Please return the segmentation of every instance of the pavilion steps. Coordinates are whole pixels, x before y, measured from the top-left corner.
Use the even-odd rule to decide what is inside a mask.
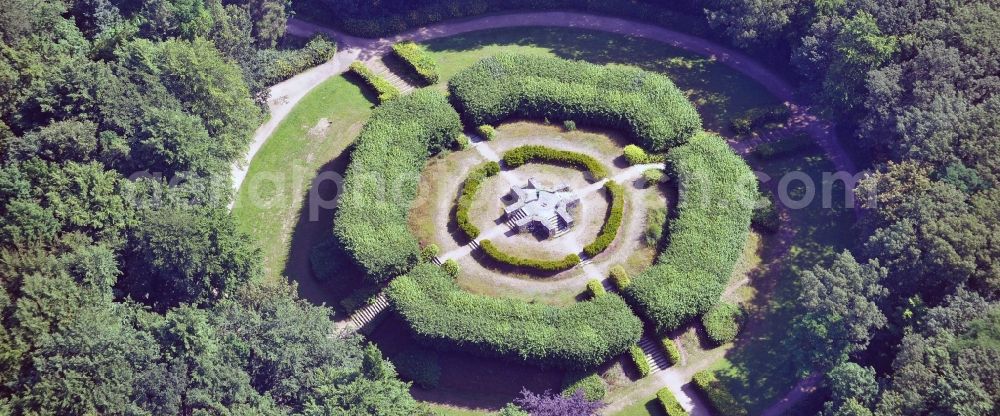
[[[662,346],[654,339],[644,335],[639,341],[638,344],[643,351],[651,368],[651,374],[658,372],[670,367],[671,364]]]
[[[371,303],[359,309],[351,316],[350,320],[353,327],[356,331],[361,332],[369,331],[373,329],[379,319],[390,306],[388,299],[384,291],[378,294]]]
[[[377,57],[365,62],[366,65],[377,75],[387,80],[391,84],[399,90],[402,94],[406,94],[416,89],[415,87],[395,73],[383,63],[382,59]]]

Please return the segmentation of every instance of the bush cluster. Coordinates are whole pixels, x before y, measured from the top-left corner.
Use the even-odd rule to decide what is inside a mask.
[[[457,261],[453,259],[449,259],[442,263],[441,267],[445,272],[445,273],[454,278],[457,277],[460,271],[460,266]]]
[[[676,365],[680,364],[682,358],[680,350],[676,343],[672,339],[665,337],[662,341],[663,346],[666,352],[666,355],[671,365]]]
[[[652,371],[651,366],[643,350],[637,345],[633,345],[629,347],[629,353],[639,373],[641,378],[647,377]]]
[[[428,85],[438,82],[439,78],[437,63],[426,50],[422,46],[410,41],[398,42],[392,46],[393,53],[401,60],[409,65],[412,70]]]
[[[670,244],[658,255],[657,264],[635,278],[624,294],[642,315],[661,332],[673,330],[706,312],[717,303],[737,261],[740,257],[748,235],[753,203],[757,197],[757,182],[749,167],[717,136],[705,133],[695,136],[688,144],[671,150],[668,156],[669,167],[679,181],[680,197],[678,204],[678,217],[669,224]]]
[[[390,360],[399,374],[403,378],[411,381],[416,385],[424,389],[432,389],[437,388],[440,382],[441,373],[440,360],[439,354],[435,351],[423,348],[411,347],[391,357]]]
[[[705,370],[699,372],[694,375],[693,380],[694,384],[706,399],[710,407],[718,414],[730,416],[744,416],[749,413],[741,404],[722,384],[711,371]]]
[[[564,377],[562,394],[567,397],[571,396],[578,391],[582,390],[585,398],[589,401],[603,400],[606,395],[606,385],[603,379],[597,373],[569,372]]]
[[[360,61],[355,61],[349,67],[351,72],[360,78],[376,92],[379,102],[384,103],[400,96],[401,92],[387,80],[376,74],[372,71]]]
[[[657,397],[661,405],[667,416],[687,416],[688,414],[676,399],[672,392],[667,388],[663,388],[657,392]]]
[[[624,188],[619,184],[613,181],[609,181],[604,184],[611,202],[608,210],[608,214],[595,240],[584,247],[584,251],[588,256],[592,257],[602,252],[609,247],[616,237],[618,231],[622,222],[624,206]]]
[[[610,276],[616,288],[620,291],[624,291],[626,287],[630,286],[631,281],[629,276],[627,272],[623,266],[616,264],[609,270]]]
[[[524,145],[505,152],[502,158],[509,168],[516,168],[528,163],[539,162],[566,165],[587,171],[591,176],[590,180],[598,181],[608,177],[608,169],[596,159],[588,155],[577,152],[555,149],[538,145]]]
[[[456,220],[459,227],[465,233],[468,238],[473,239],[477,238],[480,232],[479,228],[473,224],[469,216],[469,210],[474,201],[479,189],[486,178],[496,175],[500,169],[499,164],[493,160],[482,164],[472,169],[463,185],[462,192],[458,200],[456,212]]]
[[[743,315],[739,306],[725,302],[720,302],[702,316],[702,323],[710,340],[717,345],[721,345],[733,341],[736,337],[739,331],[741,324]]]
[[[633,144],[630,144],[625,146],[623,150],[623,154],[626,159],[630,165],[635,165],[649,163],[651,159],[649,155],[641,148]]]
[[[484,124],[477,127],[477,132],[484,140],[491,141],[495,139],[496,135],[496,131],[494,127],[488,124]]]
[[[565,131],[575,131],[577,128],[575,121],[571,120],[565,120],[563,123],[563,127]]]
[[[586,286],[591,298],[605,295],[607,293],[605,289],[600,281],[595,279],[591,279],[593,280],[589,280]]]
[[[321,64],[332,58],[338,49],[336,43],[323,36],[315,36],[303,48],[295,50],[266,49],[258,52],[258,60],[263,63],[260,72],[260,83],[269,86],[285,80],[310,68]]]
[[[746,135],[759,128],[771,123],[786,123],[791,115],[791,111],[787,106],[779,104],[767,107],[757,107],[749,109],[739,117],[732,119],[730,123],[730,127],[735,133]]]
[[[780,227],[780,219],[778,210],[772,194],[764,191],[758,200],[757,206],[753,209],[753,216],[751,222],[754,227],[763,232],[771,234],[776,233]]]
[[[532,270],[546,273],[567,270],[575,266],[581,262],[580,257],[576,254],[568,254],[563,259],[555,260],[545,260],[515,257],[504,252],[497,247],[489,240],[483,240],[479,243],[483,251],[487,256],[496,261],[510,266]]]
[[[667,224],[667,207],[656,207],[647,211],[646,224],[643,235],[645,242],[648,247],[658,247],[663,237],[664,226]]]
[[[433,243],[426,246],[422,249],[420,253],[420,257],[421,261],[428,262],[432,261],[436,256],[440,254],[440,247]]]
[[[474,124],[493,124],[510,117],[543,118],[561,120],[573,120],[578,124],[599,126],[623,131],[648,150],[659,152],[681,144],[701,129],[700,117],[689,101],[670,79],[662,75],[632,67],[617,65],[603,66],[551,57],[503,54],[486,58],[459,73],[449,81],[449,88],[461,112]]]
[[[609,358],[623,353],[638,340],[642,332],[642,324],[618,295],[609,294],[562,308],[515,299],[486,296],[469,293],[462,289],[439,268],[428,264],[420,264],[406,275],[392,281],[388,288],[388,295],[396,310],[420,341],[437,349],[456,350],[489,357],[500,357],[525,361],[545,367],[585,369],[595,367]]]
[[[462,126],[458,115],[440,92],[420,90],[376,108],[359,134],[346,177],[334,223],[334,233],[345,249],[366,273],[368,278],[376,282],[385,281],[410,269],[419,260],[419,245],[407,226],[407,217],[410,206],[415,198],[421,170],[429,154],[435,153],[452,144],[462,131]]]

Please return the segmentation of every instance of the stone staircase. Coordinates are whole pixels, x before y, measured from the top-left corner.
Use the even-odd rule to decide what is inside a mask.
[[[476,250],[480,248],[480,245],[478,241],[474,240],[473,240],[469,242],[468,245],[472,250]]]
[[[377,75],[385,79],[399,90],[403,95],[413,91],[416,88],[403,79],[386,66],[385,65],[380,57],[376,57],[364,62],[376,75]]]
[[[374,327],[374,323],[378,320],[389,307],[389,302],[384,290],[376,296],[373,302],[359,309],[350,317],[350,321],[354,329],[359,332],[364,332],[370,330]]]
[[[513,213],[508,215],[507,225],[509,226],[511,230],[517,230],[516,221],[517,221],[527,216],[523,211],[519,209]]]
[[[655,339],[645,336],[639,340],[638,344],[643,351],[651,367],[651,374],[661,371],[667,368],[671,365],[661,345]]]
[[[431,262],[436,265],[439,266],[440,266],[444,263],[436,256],[435,256],[431,258]]]

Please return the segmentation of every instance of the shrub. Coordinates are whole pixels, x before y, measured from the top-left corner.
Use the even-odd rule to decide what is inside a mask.
[[[667,416],[687,416],[688,414],[676,399],[672,392],[667,388],[662,388],[657,393],[657,397]]]
[[[586,154],[575,152],[555,149],[537,145],[525,145],[506,151],[501,159],[511,168],[516,168],[528,163],[541,162],[566,165],[587,171],[594,181],[602,180],[608,176],[608,172],[605,166],[596,159]]]
[[[393,99],[398,98],[401,94],[399,90],[388,81],[376,74],[372,71],[360,61],[355,61],[350,66],[350,71],[359,77],[376,92],[379,102],[384,103]]]
[[[663,346],[666,352],[666,355],[671,365],[677,365],[681,363],[682,357],[680,349],[674,341],[667,337],[665,337],[662,341]]]
[[[706,399],[709,405],[718,414],[730,416],[743,416],[749,413],[740,403],[717,379],[713,373],[707,370],[698,372],[694,375],[693,380],[694,384]]]
[[[749,134],[754,130],[771,123],[786,123],[791,115],[790,109],[782,104],[766,107],[757,107],[749,109],[739,117],[732,119],[730,123],[731,129],[738,134]]]
[[[610,270],[610,276],[617,289],[620,291],[624,291],[627,286],[631,283],[630,278],[623,266],[615,264]]]
[[[471,170],[468,177],[463,185],[462,192],[459,198],[456,211],[456,221],[468,238],[474,239],[479,236],[480,230],[472,222],[469,216],[469,211],[479,189],[486,178],[493,176],[499,173],[500,168],[498,163],[494,161],[490,161],[479,165]]]
[[[641,321],[631,312],[627,304],[617,295],[609,294],[562,308],[515,299],[479,295],[465,292],[439,268],[422,263],[405,275],[393,280],[388,287],[387,293],[395,309],[413,332],[417,340],[438,349],[462,351],[482,356],[510,358],[548,367],[585,369],[595,367],[611,357],[622,354],[640,338],[643,329]]]
[[[593,279],[587,282],[587,290],[589,291],[591,298],[605,295],[607,293],[602,284],[599,280]]]
[[[780,219],[779,214],[771,193],[765,192],[758,200],[757,206],[753,209],[753,215],[751,221],[752,225],[759,230],[771,234],[776,233],[780,227]]]
[[[702,316],[702,323],[710,340],[711,340],[717,345],[721,345],[733,341],[737,336],[742,320],[742,310],[736,305],[724,302],[720,302]]]
[[[630,165],[635,165],[649,163],[650,158],[648,154],[641,148],[633,144],[629,144],[624,148],[623,152],[624,156]]]
[[[556,272],[570,269],[581,262],[580,257],[576,254],[570,254],[559,260],[541,260],[537,259],[523,258],[512,256],[502,251],[489,240],[482,240],[479,244],[486,255],[496,261],[510,266],[528,269],[543,272]]]
[[[647,186],[658,184],[662,182],[666,176],[663,170],[659,169],[649,169],[644,171],[642,175],[643,180]]]
[[[611,202],[608,211],[607,217],[594,241],[584,247],[584,251],[588,256],[593,257],[608,248],[615,238],[622,222],[624,206],[624,188],[620,185],[612,181],[605,182],[605,188],[608,192]]]
[[[420,255],[420,259],[425,262],[429,262],[439,254],[440,254],[440,248],[435,244],[429,244],[422,249]]]
[[[490,125],[484,125],[480,125],[477,129],[477,133],[485,140],[490,141],[494,140],[496,136],[496,131],[494,127]]]
[[[459,150],[464,150],[469,148],[471,144],[471,143],[468,137],[463,134],[459,134],[455,139],[455,141]]]
[[[596,373],[571,372],[567,373],[563,381],[563,387],[562,394],[567,397],[572,395],[578,391],[582,390],[585,398],[589,401],[594,401],[603,400],[606,395],[606,385],[603,379]]]
[[[449,88],[456,104],[466,118],[474,124],[494,124],[510,117],[551,118],[621,130],[646,149],[659,152],[681,144],[702,128],[698,113],[684,95],[668,77],[632,67],[617,65],[603,66],[551,57],[502,54],[486,58],[459,73],[449,81]]]
[[[564,130],[569,131],[575,131],[577,128],[575,121],[571,120],[565,120],[563,123]]]
[[[394,44],[392,48],[395,55],[410,66],[410,67],[427,85],[436,83],[439,79],[437,63],[424,48],[424,47],[413,42],[405,41]]]
[[[641,378],[646,377],[651,374],[651,366],[643,350],[637,345],[633,345],[629,347],[629,353],[639,373]]]
[[[442,269],[450,276],[454,278],[457,277],[460,271],[460,267],[458,263],[453,259],[449,259],[442,264]]]
[[[333,58],[337,50],[336,43],[323,36],[315,36],[303,48],[295,50],[286,50],[270,49],[260,50],[257,55],[257,60],[262,63],[258,80],[261,84],[269,86],[285,80],[310,68],[321,64]]]
[[[677,328],[709,310],[719,299],[736,263],[742,254],[749,229],[752,205],[757,196],[756,179],[744,161],[732,152],[728,145],[719,137],[705,133],[693,138],[688,144],[671,150],[668,155],[670,167],[679,183],[680,197],[678,204],[678,216],[670,224],[670,243],[658,256],[656,264],[635,278],[624,294],[642,316],[655,325],[658,332],[667,332]]]
[[[390,358],[397,371],[402,378],[413,381],[416,385],[424,389],[433,389],[438,387],[440,381],[441,371],[439,354],[435,351],[422,348],[411,347]]]
[[[404,273],[416,263],[419,257],[419,246],[415,237],[410,233],[407,222],[409,208],[416,196],[420,172],[428,156],[450,145],[462,130],[460,118],[441,93],[421,90],[379,106],[374,110],[355,143],[334,222],[334,233],[345,249],[366,274],[368,279],[379,282]]]
[[[644,232],[644,236],[645,242],[648,247],[657,247],[663,237],[664,227],[667,221],[667,210],[664,206],[651,209],[647,212],[646,225]]]

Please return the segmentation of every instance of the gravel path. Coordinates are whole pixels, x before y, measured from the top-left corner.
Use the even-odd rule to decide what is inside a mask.
[[[806,132],[822,148],[837,170],[855,173],[856,168],[838,141],[832,124],[811,114],[809,107],[797,102],[793,87],[768,69],[742,53],[703,39],[657,26],[617,18],[572,12],[540,12],[507,14],[446,22],[408,31],[393,37],[377,39],[358,38],[296,19],[289,19],[288,33],[299,36],[308,36],[318,33],[326,33],[337,40],[339,49],[333,59],[276,85],[271,88],[271,98],[268,103],[269,119],[256,130],[245,158],[235,163],[232,169],[233,186],[238,191],[247,173],[250,162],[256,153],[298,102],[310,91],[328,78],[345,72],[349,64],[356,60],[368,60],[388,52],[393,43],[403,40],[419,41],[486,29],[525,26],[569,27],[595,30],[650,39],[706,56],[710,56],[754,80],[785,103],[792,111],[792,126]],[[657,385],[669,387],[678,394],[691,375],[664,371],[656,377],[659,382],[631,393],[626,399],[617,400],[609,406],[616,409],[654,393]],[[790,406],[800,395],[795,392],[804,390],[796,386],[774,409]],[[751,146],[734,148],[741,153],[746,152]]]

